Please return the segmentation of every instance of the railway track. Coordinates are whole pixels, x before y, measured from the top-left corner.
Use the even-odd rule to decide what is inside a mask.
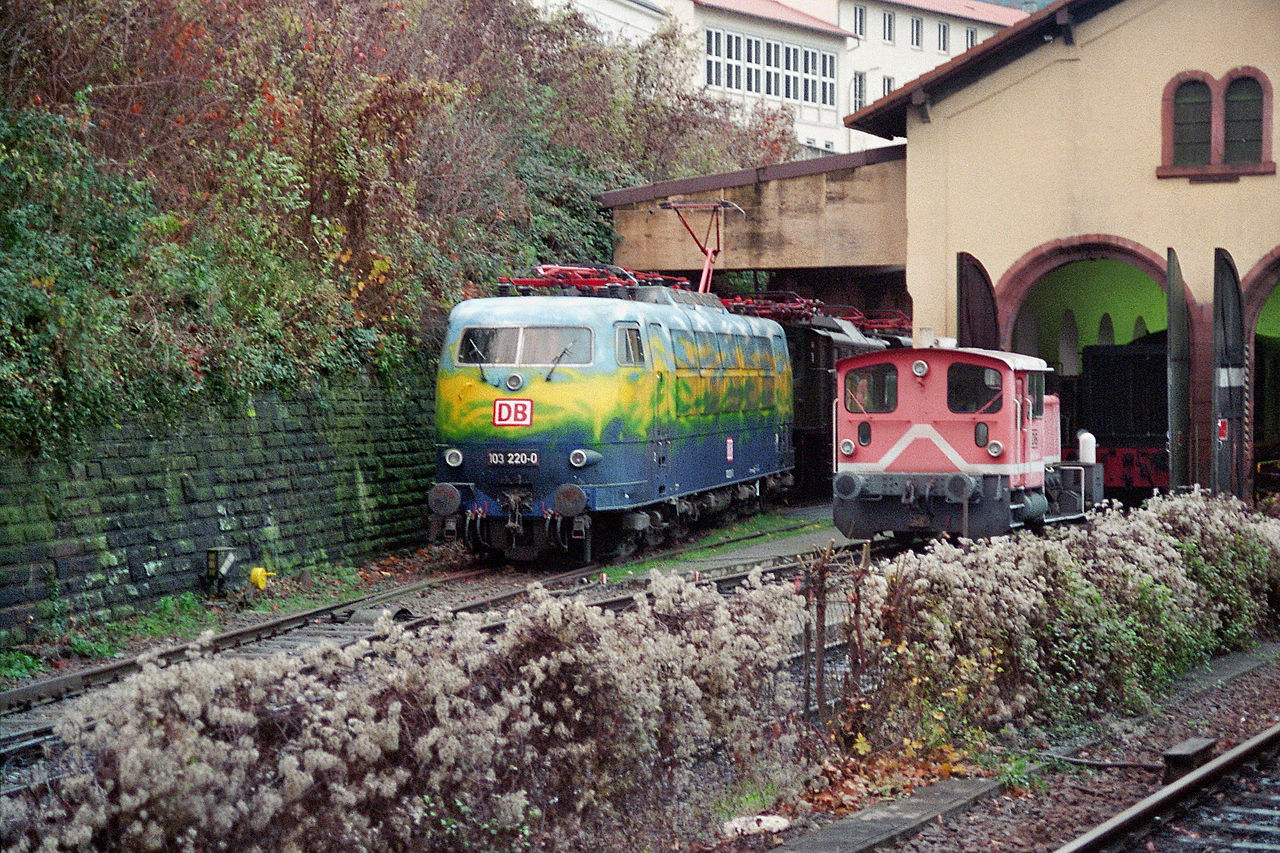
[[[477,569],[421,581],[377,594],[288,615],[218,634],[207,640],[147,653],[165,663],[177,663],[198,655],[211,654],[257,657],[296,653],[318,643],[350,644],[376,636],[378,617],[385,611],[405,630],[424,630],[458,614],[497,611],[527,596],[528,584],[447,608],[445,612],[415,615],[397,604],[405,597],[482,575],[486,571]],[[4,779],[9,768],[39,760],[54,739],[53,731],[60,713],[60,703],[108,685],[141,670],[143,655],[0,692],[0,780]],[[586,585],[602,568],[594,565],[541,578],[538,583],[558,594],[583,594],[592,605],[615,611],[633,606],[637,592],[636,584]],[[725,591],[739,584],[755,569],[774,577],[793,575],[818,554],[811,550],[800,554],[697,573],[700,579]],[[697,544],[662,552],[665,558],[709,546]],[[720,547],[747,542],[768,534],[754,534],[715,544]],[[505,623],[500,616],[487,624],[485,630],[500,631]]]
[[[1119,850],[1176,851],[1191,853],[1218,851],[1280,851],[1280,732],[1278,724],[1184,776],[1082,836],[1059,848],[1058,853],[1106,853]]]

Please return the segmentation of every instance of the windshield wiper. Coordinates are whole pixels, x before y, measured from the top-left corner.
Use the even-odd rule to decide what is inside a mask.
[[[483,363],[486,358],[485,354],[478,346],[474,338],[468,338],[468,342],[478,358],[477,365],[481,376],[482,382],[489,384],[483,367]]]
[[[565,346],[552,362],[549,370],[545,378],[547,382],[550,381],[553,373],[562,359],[572,350],[575,343],[571,342]]]

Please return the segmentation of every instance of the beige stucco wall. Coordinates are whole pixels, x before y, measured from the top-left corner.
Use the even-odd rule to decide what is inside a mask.
[[[902,266],[906,259],[906,229],[901,214],[905,189],[905,161],[900,160],[788,179],[767,181],[682,197],[678,200],[726,200],[738,205],[746,216],[728,208],[723,215],[722,250],[716,269],[753,269]],[[614,208],[614,226],[620,236],[613,262],[634,269],[700,269],[704,259],[674,211],[659,208],[656,200]],[[709,213],[689,210],[684,215],[699,238],[705,237]]]
[[[956,333],[956,253],[966,251],[979,258],[997,285],[1019,260],[1055,241],[1090,234],[1114,235],[1164,257],[1168,246],[1177,249],[1189,288],[1203,311],[1212,298],[1214,247],[1230,250],[1242,275],[1280,245],[1280,177],[1246,176],[1233,183],[1191,183],[1184,179],[1156,179],[1161,156],[1161,100],[1167,82],[1180,72],[1196,69],[1218,78],[1239,65],[1254,66],[1280,85],[1280,4],[1273,0],[1129,0],[1075,28],[1075,46],[1057,40],[932,105],[928,124],[913,109],[908,124],[907,222],[907,283],[914,302],[916,329],[949,336]]]

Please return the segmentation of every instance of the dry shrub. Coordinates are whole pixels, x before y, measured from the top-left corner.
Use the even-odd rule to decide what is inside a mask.
[[[61,725],[73,771],[38,794],[5,804],[3,846],[9,850],[386,851],[656,849],[708,827],[710,801],[742,783],[789,792],[796,782],[795,739],[786,713],[788,698],[777,668],[803,613],[790,591],[754,582],[727,600],[677,579],[652,581],[653,601],[617,616],[539,591],[512,617],[504,634],[490,638],[473,618],[426,636],[399,633],[346,650],[317,648],[303,662],[282,657],[260,661],[206,659],[147,671],[84,706]]]
[[[1280,521],[1248,513],[1241,502],[1196,491],[1188,495],[1156,498],[1130,513],[1108,505],[1091,514],[1085,525],[1054,530],[1041,537],[1024,532],[979,543],[938,541],[922,552],[900,555],[882,572],[862,575],[851,597],[850,645],[854,671],[846,695],[845,727],[852,739],[861,734],[867,744],[925,746],[981,737],[1005,724],[1081,719],[1108,708],[1143,710],[1150,705],[1152,691],[1213,654],[1247,645],[1271,624],[1280,587]]]

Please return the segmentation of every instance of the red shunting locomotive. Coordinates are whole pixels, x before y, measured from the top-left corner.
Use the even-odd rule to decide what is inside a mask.
[[[995,351],[938,347],[892,349],[845,358],[836,364],[834,525],[850,539],[866,539],[878,533],[915,534],[945,533],[968,538],[998,535],[1017,528],[1081,517],[1088,506],[1102,498],[1103,467],[1095,462],[1092,436],[1080,434],[1080,461],[1063,461],[1058,397],[1045,393],[1046,362],[1035,357]]]

